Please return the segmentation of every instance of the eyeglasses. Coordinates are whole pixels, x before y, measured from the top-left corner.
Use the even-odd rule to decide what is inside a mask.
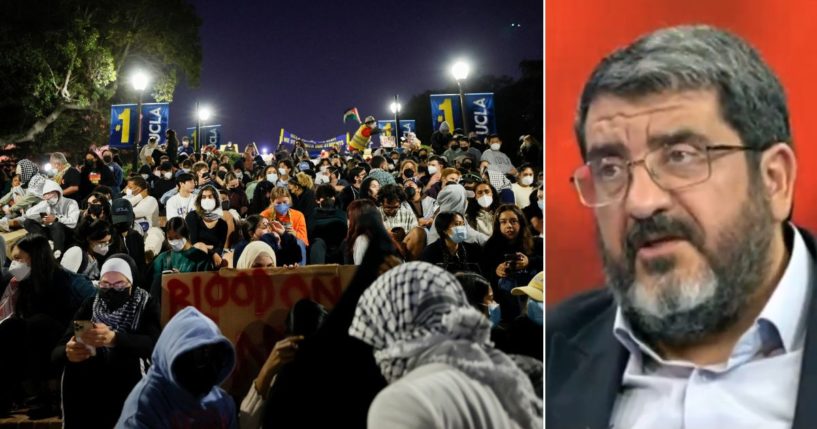
[[[618,156],[609,156],[593,159],[576,169],[571,178],[576,188],[582,203],[587,207],[598,208],[617,202],[624,198],[632,181],[632,169],[637,165],[642,164],[655,184],[665,191],[677,190],[690,187],[704,182],[711,177],[712,151],[764,151],[769,147],[757,148],[743,146],[721,145],[706,146],[705,144],[696,142],[684,142],[664,145],[649,152],[640,160],[629,161]]]

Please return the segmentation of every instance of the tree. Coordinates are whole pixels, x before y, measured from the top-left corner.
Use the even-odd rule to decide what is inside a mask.
[[[0,146],[12,143],[29,153],[47,146],[87,148],[91,143],[104,144],[100,139],[100,123],[106,122],[110,104],[134,99],[128,86],[121,84],[131,66],[145,69],[154,77],[150,92],[157,101],[172,101],[173,93],[180,74],[193,86],[198,84],[201,61],[201,49],[199,35],[200,21],[191,5],[184,0],[136,0],[129,2],[115,2],[111,0],[44,0],[40,1],[4,0],[0,5],[0,77],[4,83],[0,88]]]

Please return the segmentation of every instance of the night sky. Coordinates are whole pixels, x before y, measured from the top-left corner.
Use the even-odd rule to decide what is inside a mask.
[[[322,140],[354,130],[353,124],[342,124],[342,113],[348,107],[357,107],[362,118],[370,114],[384,120],[391,116],[388,106],[396,93],[405,100],[428,89],[443,88],[453,83],[449,68],[455,58],[467,58],[472,64],[472,75],[489,74],[519,77],[518,64],[523,59],[543,59],[543,2],[539,0],[483,0],[452,2],[411,1],[401,2],[388,1],[370,2],[197,1],[193,2],[202,21],[201,34],[203,57],[200,86],[191,90],[184,81],[178,85],[171,108],[171,127],[178,130],[194,125],[195,101],[212,106],[215,117],[210,121],[223,125],[224,138],[242,146],[251,141],[269,148],[277,142],[281,127],[306,139]],[[465,92],[479,92],[481,88],[469,88],[466,81]],[[429,136],[417,136],[426,141]]]

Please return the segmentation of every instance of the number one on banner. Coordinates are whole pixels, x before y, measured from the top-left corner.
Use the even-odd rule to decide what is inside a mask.
[[[117,131],[121,130],[121,143],[129,143],[130,114],[130,108],[125,108],[122,112],[117,118],[121,120],[123,124],[115,126]]]
[[[438,115],[437,120],[438,124],[442,123],[444,119],[452,128],[456,128],[453,119],[453,114],[452,99],[448,97],[445,101],[439,104],[438,108],[444,113],[444,117]]]

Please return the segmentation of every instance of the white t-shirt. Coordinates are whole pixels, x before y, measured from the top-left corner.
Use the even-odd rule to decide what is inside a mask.
[[[166,219],[169,220],[175,217],[180,217],[185,218],[188,212],[192,211],[194,197],[192,194],[185,198],[180,195],[182,194],[177,194],[168,199],[166,206]]]
[[[353,247],[353,260],[355,265],[361,265],[369,244],[369,238],[365,235],[359,235],[355,240]]]
[[[159,226],[159,207],[158,202],[154,197],[150,196],[142,198],[140,194],[135,196],[129,198],[129,199],[133,206],[133,210],[136,224],[145,232],[153,226]]]

